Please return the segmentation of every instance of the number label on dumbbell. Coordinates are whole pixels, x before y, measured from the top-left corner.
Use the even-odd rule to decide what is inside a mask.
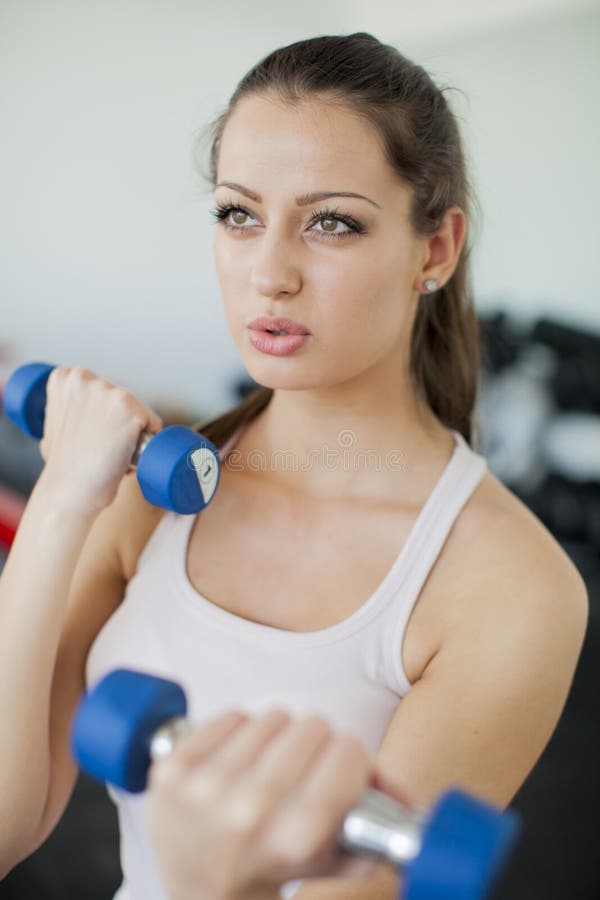
[[[216,489],[218,478],[218,468],[215,462],[214,454],[207,447],[200,447],[190,454],[191,467],[195,470],[203,497],[206,504],[210,501]]]

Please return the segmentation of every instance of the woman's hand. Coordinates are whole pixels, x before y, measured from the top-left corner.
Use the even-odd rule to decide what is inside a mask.
[[[130,462],[142,431],[156,433],[162,429],[162,420],[152,409],[138,400],[133,394],[97,376],[88,369],[80,367],[71,368],[62,366],[52,369],[47,382],[43,437],[39,445],[40,453],[46,465],[42,476],[44,483],[52,485],[70,506],[100,511],[112,503],[117,493],[120,481],[128,471]]]
[[[323,718],[316,715],[294,720],[283,710],[275,709],[255,719],[236,711],[222,715],[181,738],[169,756],[154,762],[149,770],[149,825],[165,887],[171,900],[274,900],[279,897],[279,886],[286,881],[311,876],[367,877],[377,863],[351,856],[336,846],[335,838],[346,814],[356,805],[366,788],[377,779],[372,760],[361,741],[350,735],[334,735]]]

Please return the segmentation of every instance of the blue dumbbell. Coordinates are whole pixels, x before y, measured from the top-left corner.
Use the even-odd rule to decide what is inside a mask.
[[[371,857],[390,863],[402,870],[402,900],[483,900],[494,886],[511,853],[520,829],[520,818],[511,810],[503,812],[459,790],[449,790],[428,810],[405,806],[378,790],[368,789],[357,806],[347,814],[337,837],[338,845],[349,853]],[[134,793],[145,791],[149,767],[153,760],[169,753],[179,737],[189,730],[186,695],[177,683],[145,673],[118,668],[105,676],[79,702],[72,725],[71,750],[81,768],[95,778]]]
[[[192,514],[201,511],[214,496],[220,479],[220,462],[218,448],[205,437],[188,427],[173,424],[156,435],[143,431],[131,461],[130,468],[136,468],[139,485],[146,500],[153,505],[182,514]],[[47,381],[54,366],[43,363],[31,363],[18,368],[9,378],[3,390],[3,408],[9,420],[28,435],[39,440],[43,435]]]

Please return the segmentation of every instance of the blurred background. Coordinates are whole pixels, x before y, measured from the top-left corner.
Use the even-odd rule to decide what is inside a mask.
[[[276,47],[315,35],[368,31],[425,67],[437,83],[457,88],[445,95],[459,119],[482,215],[474,230],[473,278],[484,359],[477,413],[482,426],[482,451],[492,471],[540,517],[577,565],[589,588],[590,619],[583,651],[563,716],[546,750],[511,805],[523,815],[524,834],[498,896],[515,900],[596,900],[600,895],[599,783],[600,717],[600,232],[597,213],[600,200],[600,3],[581,0],[472,0],[404,2],[303,0],[302,4],[228,2],[219,9],[196,0],[0,0],[0,297],[0,388],[16,367],[31,360],[86,367],[136,393],[169,423],[191,423],[226,410],[252,387],[226,326],[212,254],[212,193],[196,169],[191,149],[200,130],[224,108],[239,79],[257,60]],[[0,882],[0,898],[67,898],[84,893],[89,900],[110,900],[120,881],[116,812],[102,786],[81,775],[64,818],[45,844]],[[36,445],[0,415],[0,569],[42,462]]]

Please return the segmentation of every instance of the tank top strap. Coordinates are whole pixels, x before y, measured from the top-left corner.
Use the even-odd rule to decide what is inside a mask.
[[[422,509],[410,538],[408,550],[403,565],[397,574],[397,588],[385,612],[386,648],[385,655],[389,686],[403,695],[410,689],[411,685],[403,668],[401,654],[403,636],[412,610],[460,512],[486,472],[487,464],[485,457],[474,451],[458,431],[452,430],[457,446],[452,460]]]

